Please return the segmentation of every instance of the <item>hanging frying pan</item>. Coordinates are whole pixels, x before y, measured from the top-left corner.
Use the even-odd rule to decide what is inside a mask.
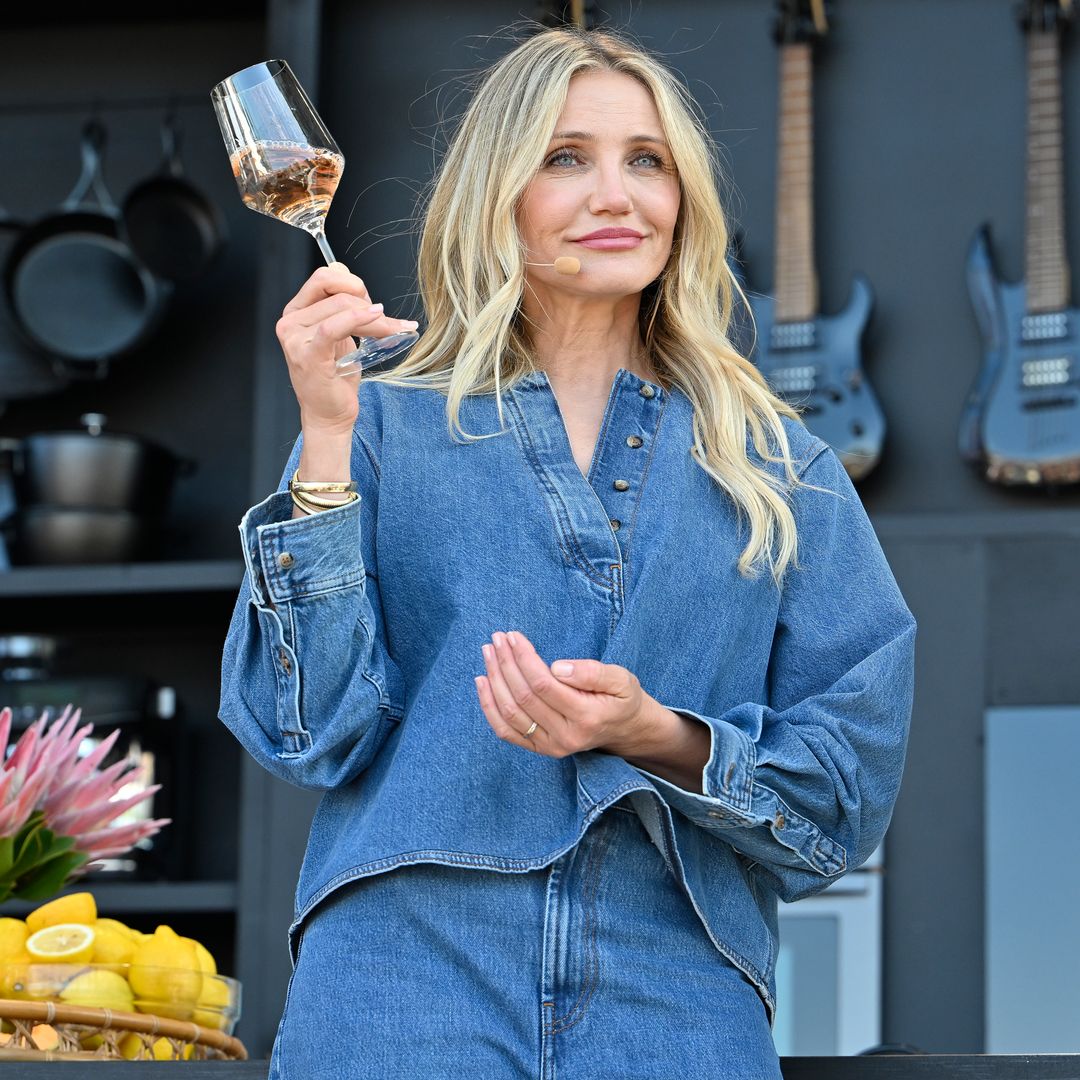
[[[157,275],[172,281],[193,280],[204,272],[220,248],[224,232],[223,220],[216,206],[184,176],[179,154],[180,138],[178,122],[171,111],[164,118],[161,131],[164,154],[163,165],[158,174],[143,181],[129,192],[123,204],[123,222],[128,243],[145,264]]]
[[[47,395],[63,389],[68,383],[62,372],[58,372],[48,360],[42,357],[28,346],[18,334],[7,311],[0,307],[0,414],[4,411],[6,403],[13,400]],[[0,208],[0,233],[21,230],[24,226]]]
[[[108,361],[135,349],[147,340],[163,316],[172,287],[155,276],[119,237],[120,214],[104,184],[100,165],[106,134],[99,122],[89,121],[82,133],[83,171],[73,191],[58,210],[26,229],[13,244],[4,268],[4,284],[16,323],[31,344],[65,361],[78,373],[104,374]],[[98,202],[87,200],[91,190]]]

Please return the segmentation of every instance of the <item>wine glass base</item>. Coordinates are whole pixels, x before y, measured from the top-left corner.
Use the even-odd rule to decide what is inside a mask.
[[[381,338],[360,338],[361,344],[356,350],[339,359],[336,363],[337,375],[342,376],[357,374],[411,347],[420,338],[417,331],[404,331]]]

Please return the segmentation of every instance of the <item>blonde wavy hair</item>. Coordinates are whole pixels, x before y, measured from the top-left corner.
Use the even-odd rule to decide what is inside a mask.
[[[643,290],[639,318],[642,341],[661,386],[681,388],[694,406],[692,457],[732,499],[741,522],[749,521],[749,540],[738,561],[739,573],[751,578],[767,565],[777,585],[797,554],[796,526],[787,495],[799,484],[781,414],[799,420],[799,412],[773,394],[764,378],[728,337],[736,294],[750,313],[747,300],[728,264],[729,231],[719,192],[723,176],[717,151],[690,91],[658,60],[617,32],[562,27],[537,31],[484,72],[426,196],[416,270],[428,328],[404,360],[391,370],[364,375],[369,380],[400,386],[422,386],[446,393],[449,434],[470,442],[494,436],[465,433],[458,416],[465,395],[496,393],[500,422],[504,424],[501,391],[536,368],[520,309],[525,287],[525,249],[514,220],[518,201],[541,165],[574,74],[598,70],[622,72],[640,81],[654,100],[680,178],[681,200],[669,262],[659,278]],[[746,445],[747,430],[761,459],[783,464],[787,483],[750,461]]]

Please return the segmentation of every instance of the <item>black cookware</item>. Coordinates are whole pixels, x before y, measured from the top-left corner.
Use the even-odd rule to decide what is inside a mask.
[[[0,305],[0,412],[8,401],[51,394],[63,389],[70,382],[61,371],[34,350],[21,338],[12,322],[5,305]],[[0,232],[20,232],[24,226],[0,208]]]
[[[128,193],[123,206],[123,219],[127,241],[141,259],[155,274],[173,281],[190,280],[204,272],[220,248],[224,230],[223,220],[216,206],[184,176],[179,153],[180,134],[175,114],[169,113],[162,123],[163,164],[159,173],[139,184]]]
[[[138,436],[105,431],[106,416],[90,412],[80,418],[86,430],[35,433],[20,440],[6,440],[2,446],[10,454],[15,500],[20,510],[41,506],[102,511],[125,511],[144,516],[157,516],[165,510],[177,476],[193,471],[195,463],[179,457],[163,447]]]
[[[134,350],[149,338],[164,313],[172,287],[154,275],[120,237],[120,213],[105,187],[100,165],[106,133],[98,121],[89,121],[82,134],[83,171],[73,191],[58,210],[26,229],[12,245],[4,268],[4,284],[17,325],[33,345],[72,364],[79,374],[103,374],[109,360]],[[87,199],[91,191],[98,201]]]
[[[152,520],[125,510],[99,510],[46,506],[18,508],[2,527],[10,561],[16,565],[60,565],[107,564],[137,561],[147,556],[155,530]]]

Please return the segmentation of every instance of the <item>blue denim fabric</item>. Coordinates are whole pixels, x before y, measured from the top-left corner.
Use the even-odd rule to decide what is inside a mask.
[[[799,563],[778,590],[767,573],[748,581],[735,567],[748,536],[728,498],[692,459],[692,405],[687,397],[620,369],[614,379],[588,477],[577,468],[555,395],[543,371],[532,372],[501,394],[466,397],[460,416],[467,432],[500,434],[470,445],[450,440],[441,393],[362,382],[351,464],[361,500],[295,521],[285,485],[298,463],[299,440],[283,471],[281,490],[247,512],[240,527],[247,569],[224,649],[220,717],[262,766],[296,785],[325,791],[311,828],[289,937],[293,953],[305,916],[337,888],[361,878],[417,863],[511,872],[541,870],[571,851],[600,812],[626,795],[717,950],[755,985],[774,1021],[777,903],[815,894],[871,856],[889,824],[903,771],[912,703],[915,626],[854,488],[832,450],[797,421],[784,420],[799,473],[826,493],[800,488],[790,498],[800,537]],[[713,748],[696,795],[602,751],[551,759],[505,743],[489,728],[472,680],[484,670],[480,647],[496,629],[525,633],[545,661],[585,656],[629,668],[657,701],[709,726]]]
[[[618,804],[591,825],[581,842],[546,868],[519,874],[420,864],[354,882],[323,901],[306,919],[269,1070],[271,1080],[411,1080],[418,1078],[478,1077],[487,1080],[658,1080],[780,1080],[779,1061],[762,1000],[748,977],[715,950],[698,917],[634,813]]]

